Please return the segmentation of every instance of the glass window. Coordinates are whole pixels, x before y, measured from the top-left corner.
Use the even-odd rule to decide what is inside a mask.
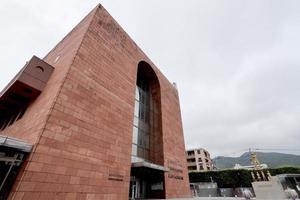
[[[135,108],[134,115],[138,117],[139,117],[139,114],[140,110],[139,112],[140,108],[139,103],[138,101],[135,101]]]
[[[142,91],[141,90],[140,102],[144,104],[145,104],[146,100],[145,101],[146,96],[144,92]]]
[[[147,160],[149,160],[149,150],[145,149],[144,152],[144,158]]]
[[[148,149],[149,149],[149,135],[148,134],[144,134],[144,141],[143,146]]]
[[[139,120],[135,115],[134,120],[134,126],[139,127]]]
[[[135,98],[134,124],[133,131],[133,141],[132,139],[133,146],[133,150],[132,155],[141,158],[148,160],[149,158],[149,153],[150,139],[149,135],[150,119],[150,100],[149,89],[148,85],[139,80],[137,84]]]
[[[145,106],[145,121],[149,123],[150,119],[150,110],[148,106]]]
[[[139,121],[139,126],[138,126],[140,130],[145,131],[143,132],[148,132],[149,130],[148,124],[142,121]]]
[[[139,116],[140,120],[145,122],[145,107],[141,104],[139,111],[140,111]]]
[[[132,154],[133,156],[137,156],[137,145],[133,144],[132,147]]]
[[[138,144],[139,146],[143,146],[143,133],[140,129],[138,132]]]
[[[143,148],[139,147],[138,148],[137,156],[141,158],[144,158],[144,152]]]
[[[138,101],[140,101],[140,93],[138,87],[136,87],[135,99]]]
[[[132,142],[133,144],[137,144],[138,140],[138,128],[134,126],[133,129],[133,137]]]

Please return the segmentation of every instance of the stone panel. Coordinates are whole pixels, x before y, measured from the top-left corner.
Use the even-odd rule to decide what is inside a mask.
[[[165,193],[167,198],[184,197],[190,196],[179,100],[177,90],[164,76],[106,11],[102,6],[97,6],[87,17],[46,56],[44,60],[55,67],[54,71],[45,89],[40,96],[31,106],[22,119],[1,134],[13,136],[35,144],[34,150],[29,157],[24,168],[20,174],[11,194],[11,199],[106,199],[113,200],[128,199],[130,178],[132,129],[134,109],[134,98],[138,63],[143,60],[151,66],[157,75],[160,84],[162,121],[161,128],[163,144],[162,143],[163,165],[171,169],[165,176]]]

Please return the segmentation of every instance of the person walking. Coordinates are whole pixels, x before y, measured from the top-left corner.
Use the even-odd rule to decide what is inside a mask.
[[[298,197],[298,195],[296,191],[295,190],[288,187],[287,188],[285,191],[286,195],[288,199],[296,200]]]
[[[244,198],[248,200],[252,198],[253,196],[253,195],[249,189],[244,189],[242,193]]]

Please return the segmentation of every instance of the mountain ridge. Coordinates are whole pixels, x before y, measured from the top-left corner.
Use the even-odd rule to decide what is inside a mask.
[[[300,155],[291,154],[274,152],[256,152],[257,157],[261,164],[267,164],[269,168],[275,168],[288,165],[291,166],[300,166]],[[220,156],[213,158],[213,161],[218,169],[220,169],[233,168],[235,164],[239,164],[243,166],[246,166],[251,165],[250,158],[251,157],[249,152],[244,152],[241,156],[237,157],[232,157]]]

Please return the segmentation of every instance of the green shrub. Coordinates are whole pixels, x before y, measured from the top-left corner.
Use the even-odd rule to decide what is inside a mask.
[[[212,181],[217,183],[219,188],[226,188],[247,187],[251,187],[252,180],[251,171],[251,170],[240,169],[238,170],[231,169],[227,170],[216,171],[194,172],[190,172],[189,174],[189,178],[191,183],[200,182],[210,182]],[[266,174],[267,170],[269,170],[272,176],[274,176],[280,174],[300,174],[300,168],[294,167],[280,167],[282,168],[278,168],[264,170],[265,174]]]
[[[272,176],[274,176],[280,174],[300,174],[300,168],[296,167],[292,167],[288,166],[287,167],[273,168],[269,169],[270,172]]]

